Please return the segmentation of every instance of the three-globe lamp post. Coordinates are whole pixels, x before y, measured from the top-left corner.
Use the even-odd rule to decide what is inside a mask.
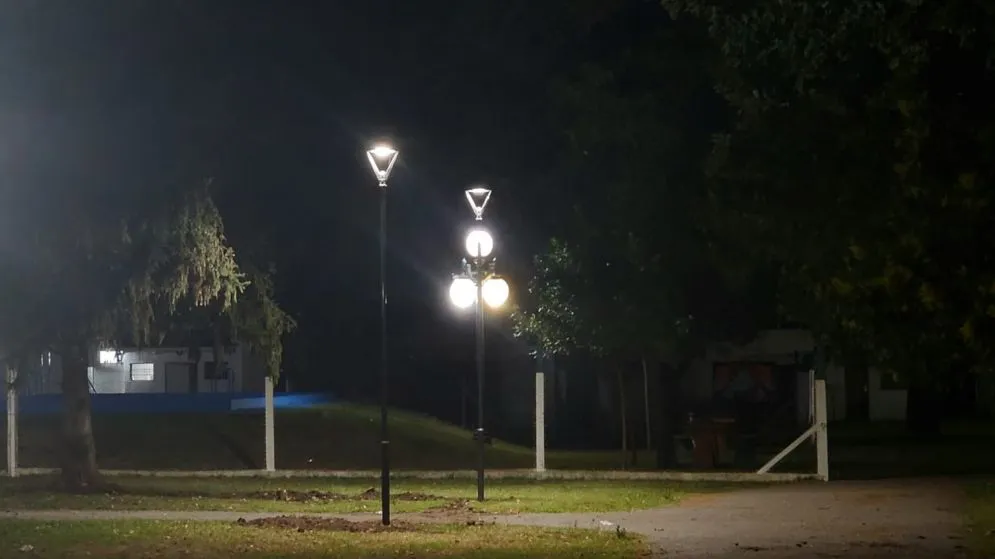
[[[380,193],[379,202],[379,249],[380,271],[380,384],[381,440],[381,481],[382,523],[385,527],[390,525],[390,476],[388,416],[388,376],[386,292],[386,255],[387,233],[386,228],[387,182],[398,157],[398,151],[388,145],[380,144],[367,151],[367,157],[377,180]]]
[[[449,292],[452,304],[462,310],[475,306],[476,370],[478,395],[477,399],[478,423],[474,435],[478,448],[477,481],[477,501],[484,501],[484,477],[486,440],[484,426],[483,398],[484,394],[484,305],[499,309],[509,298],[509,285],[504,279],[495,274],[495,260],[492,255],[494,247],[493,237],[482,225],[484,210],[492,194],[488,188],[478,187],[465,191],[466,198],[475,216],[475,225],[468,233],[465,239],[465,248],[469,257],[463,259],[461,272],[454,276]]]

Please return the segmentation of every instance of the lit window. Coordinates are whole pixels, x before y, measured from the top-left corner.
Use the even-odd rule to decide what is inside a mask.
[[[133,363],[130,367],[130,371],[131,381],[139,382],[142,381],[152,381],[154,378],[154,363]]]
[[[114,350],[100,350],[98,355],[99,359],[99,364],[118,364],[117,356],[117,352]]]

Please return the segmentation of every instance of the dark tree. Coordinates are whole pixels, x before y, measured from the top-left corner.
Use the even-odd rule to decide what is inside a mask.
[[[732,4],[707,0],[664,0],[674,14],[688,14],[706,23],[723,56],[716,73],[720,91],[736,113],[735,124],[717,139],[711,165],[712,230],[745,253],[780,268],[784,310],[839,347],[867,355],[871,364],[909,380],[908,422],[925,430],[936,426],[935,395],[953,369],[967,365],[977,372],[992,372],[991,337],[995,315],[992,190],[995,138],[995,45],[992,41],[995,16],[987,2],[882,2],[863,0],[785,2],[758,0]]]
[[[621,364],[634,362],[645,376],[660,369],[658,393],[645,403],[659,411],[657,438],[661,466],[673,465],[671,437],[676,432],[679,379],[677,373],[704,342],[739,334],[744,307],[737,308],[738,293],[731,289],[713,258],[711,233],[699,226],[707,203],[703,169],[712,135],[723,123],[723,102],[713,91],[709,70],[712,54],[704,28],[674,24],[659,6],[639,12],[636,25],[627,10],[602,12],[591,32],[595,43],[614,45],[611,54],[581,65],[558,82],[554,90],[569,146],[561,180],[574,186],[575,210],[559,238],[536,260],[535,273],[518,320],[519,333],[531,335],[540,347],[556,354],[581,348]],[[644,377],[644,391],[652,384]]]

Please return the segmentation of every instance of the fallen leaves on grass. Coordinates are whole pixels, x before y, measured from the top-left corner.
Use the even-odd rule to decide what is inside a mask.
[[[274,528],[295,530],[299,532],[314,531],[327,531],[357,533],[392,532],[410,532],[416,529],[415,525],[404,522],[392,522],[390,526],[385,526],[379,521],[366,521],[362,522],[350,521],[339,518],[327,518],[311,516],[276,516],[251,520],[239,519],[236,523],[241,525],[264,528]]]
[[[269,491],[261,491],[251,492],[226,496],[228,498],[238,498],[258,500],[272,500],[288,502],[321,502],[355,500],[359,498],[344,494],[317,490],[300,491],[280,489]]]
[[[447,500],[447,497],[416,492],[391,493],[391,499],[401,501],[432,501]],[[370,488],[360,494],[358,498],[365,500],[374,500],[380,498],[380,492],[374,488]]]

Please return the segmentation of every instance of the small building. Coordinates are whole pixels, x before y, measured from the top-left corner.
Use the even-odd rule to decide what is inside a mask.
[[[799,329],[762,330],[749,344],[714,343],[708,347],[704,356],[694,361],[684,380],[682,388],[684,401],[733,406],[735,402],[749,401],[763,407],[768,415],[779,417],[783,422],[809,423],[811,388],[811,372],[815,358],[816,342],[810,331]],[[873,369],[846,371],[842,365],[830,362],[819,368],[818,374],[827,381],[827,413],[829,420],[856,419],[885,420],[905,420],[907,389],[891,377]]]
[[[171,393],[176,394],[207,393],[256,393],[264,391],[265,369],[263,361],[240,345],[224,347],[223,367],[217,368],[213,347],[188,348],[178,347],[99,349],[92,350],[88,372],[91,394]],[[24,395],[61,394],[62,376],[61,360],[57,354],[46,353],[41,356],[38,369],[23,372],[19,381],[19,392]]]

